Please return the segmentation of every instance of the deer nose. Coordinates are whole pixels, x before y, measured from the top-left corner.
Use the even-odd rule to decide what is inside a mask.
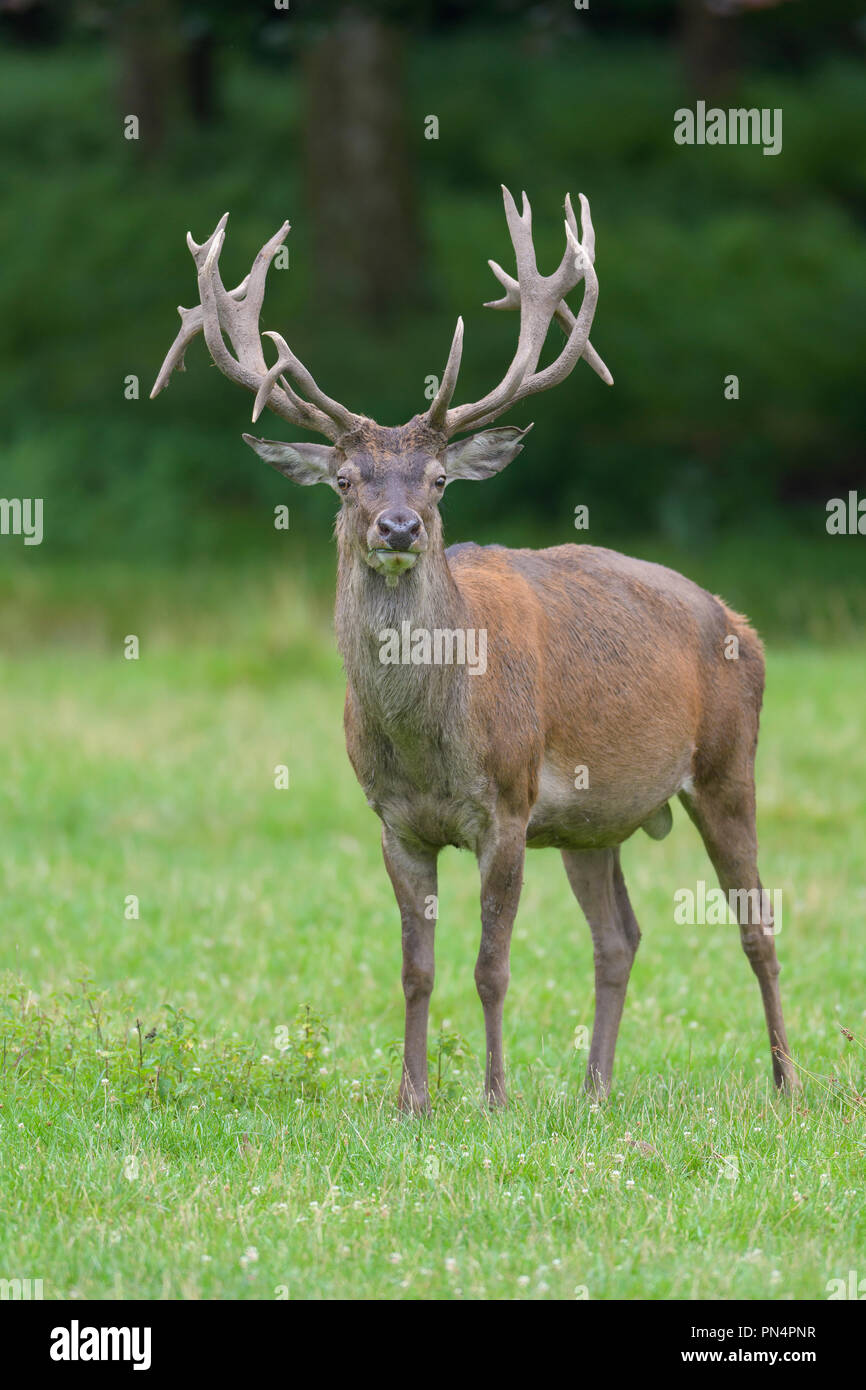
[[[422,524],[419,516],[414,511],[393,509],[382,513],[376,521],[378,532],[389,547],[397,551],[409,549],[420,533]]]

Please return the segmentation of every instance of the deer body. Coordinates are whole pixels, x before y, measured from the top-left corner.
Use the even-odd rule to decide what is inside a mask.
[[[349,757],[369,802],[382,821],[382,852],[400,910],[406,1023],[400,1102],[408,1110],[428,1107],[427,1023],[433,985],[438,853],[447,844],[471,850],[477,856],[481,882],[481,941],[474,974],[486,1021],[485,1092],[491,1104],[506,1099],[502,1031],[511,933],[520,895],[526,848],[557,848],[592,935],[597,1001],[586,1083],[596,1094],[608,1091],[628,978],[640,936],[622,875],[618,847],[640,827],[659,839],[670,829],[669,800],[677,794],[700,832],[724,890],[757,895],[761,913],[739,917],[741,943],[760,984],[777,1084],[797,1085],[782,1017],[772,917],[758,877],[753,767],[764,678],[762,646],[745,620],[680,574],[597,547],[568,545],[537,551],[463,545],[445,551],[438,502],[451,481],[487,479],[518,455],[527,431],[509,427],[453,436],[489,423],[516,402],[561,380],[583,359],[610,385],[613,379],[588,339],[597,299],[594,234],[587,201],[581,196],[583,241],[566,197],[566,253],[551,277],[536,270],[527,197],[520,212],[505,189],[505,210],[517,261],[517,279],[490,261],[506,295],[490,307],[520,310],[517,352],[500,385],[478,402],[451,408],[462,350],[460,319],[439,389],[428,411],[398,428],[385,428],[326,397],[278,333],[276,364],[266,365],[257,326],[267,268],[289,224],[263,248],[246,280],[227,293],[218,274],[226,218],[203,246],[188,239],[198,273],[200,306],[181,311],[182,325],[151,394],[163,389],[191,339],[202,330],[214,362],[229,378],[256,392],[255,419],[265,405],[293,423],[327,436],[330,446],[243,437],[267,461],[298,484],[325,483],[340,495],[336,629],[347,677],[345,728]],[[485,635],[484,667],[430,659],[432,633]],[[429,638],[407,662],[384,659],[383,640],[406,629]],[[537,368],[545,337],[554,317],[566,333],[566,344],[550,367]],[[582,280],[585,296],[576,317],[564,297]]]
[[[724,660],[724,636],[745,630],[720,602],[671,571],[591,546],[570,545],[535,552],[466,545],[441,554],[442,573],[431,583],[432,565],[410,573],[396,590],[383,589],[368,572],[346,581],[341,567],[337,606],[338,641],[348,676],[346,727],[349,756],[372,807],[393,830],[436,848],[449,844],[477,852],[501,796],[525,809],[527,846],[577,849],[617,846],[687,784],[694,773],[694,757],[729,706],[733,714],[746,696],[758,716],[761,683],[742,689],[760,670],[759,648],[749,647],[758,667]],[[466,628],[488,632],[488,680],[473,677],[461,666],[382,665],[380,634],[409,622],[413,629]],[[693,654],[704,645],[714,654],[711,669],[697,667]],[[588,769],[588,787],[574,786],[579,765]]]

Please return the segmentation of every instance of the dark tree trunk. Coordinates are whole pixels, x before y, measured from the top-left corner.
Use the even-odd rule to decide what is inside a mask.
[[[403,57],[398,38],[380,18],[346,8],[305,57],[304,168],[307,201],[313,226],[315,270],[320,295],[329,302],[349,305],[369,316],[380,317],[420,294],[422,249],[407,149]]]
[[[737,12],[737,0],[719,0],[711,9],[706,0],[680,0],[680,45],[687,81],[694,96],[712,102],[728,95],[736,85],[740,60]]]
[[[216,92],[216,46],[214,32],[210,22],[201,16],[194,16],[184,27],[184,37],[185,43],[183,60],[188,110],[196,122],[205,125],[218,118],[219,110]]]
[[[134,114],[139,120],[138,152],[145,158],[154,157],[161,149],[177,108],[180,88],[177,18],[172,0],[125,0],[113,13],[112,30],[119,68],[118,97],[122,119]]]

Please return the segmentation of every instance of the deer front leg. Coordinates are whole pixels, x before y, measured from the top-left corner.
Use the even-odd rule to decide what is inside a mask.
[[[488,1105],[500,1105],[506,1102],[502,1029],[505,996],[510,978],[509,954],[512,929],[517,910],[522,884],[526,829],[524,821],[497,825],[480,851],[482,929],[480,949],[475,969],[475,978],[484,1013],[486,1041],[485,1094]]]
[[[382,844],[385,865],[393,886],[401,916],[402,942],[402,982],[405,999],[405,1038],[403,1068],[399,1094],[399,1107],[409,1111],[428,1111],[430,1106],[428,1080],[427,1042],[429,1002],[434,982],[434,943],[437,883],[436,853],[407,845],[383,825]]]

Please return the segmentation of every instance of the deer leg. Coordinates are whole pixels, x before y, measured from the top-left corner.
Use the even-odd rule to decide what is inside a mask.
[[[733,793],[725,786],[711,788],[705,785],[689,793],[681,793],[681,800],[700,833],[723,890],[729,897],[734,891],[742,947],[759,983],[770,1041],[774,1081],[778,1087],[799,1088],[800,1083],[792,1063],[782,1009],[778,977],[780,968],[776,953],[773,918],[767,895],[763,891],[757,864],[757,839],[753,788]]]
[[[437,883],[436,853],[408,846],[383,825],[382,843],[385,866],[390,877],[401,914],[402,944],[402,982],[405,1000],[405,1038],[403,1067],[399,1095],[400,1108],[410,1111],[427,1111],[430,1107],[428,1083],[427,1041],[429,1004],[434,982],[434,943]]]
[[[640,938],[640,930],[629,901],[621,868],[619,848],[596,850],[563,852],[562,857],[571,887],[587,920],[592,935],[595,971],[595,1016],[585,1086],[588,1092],[605,1097],[610,1089],[616,1044],[630,973]]]
[[[503,1025],[504,1001],[510,977],[509,955],[512,930],[521,892],[525,851],[525,821],[496,825],[492,835],[479,854],[481,877],[481,942],[475,969],[476,986],[483,1008],[486,1040],[485,1095],[488,1105],[504,1105],[507,1100],[504,1076]]]

